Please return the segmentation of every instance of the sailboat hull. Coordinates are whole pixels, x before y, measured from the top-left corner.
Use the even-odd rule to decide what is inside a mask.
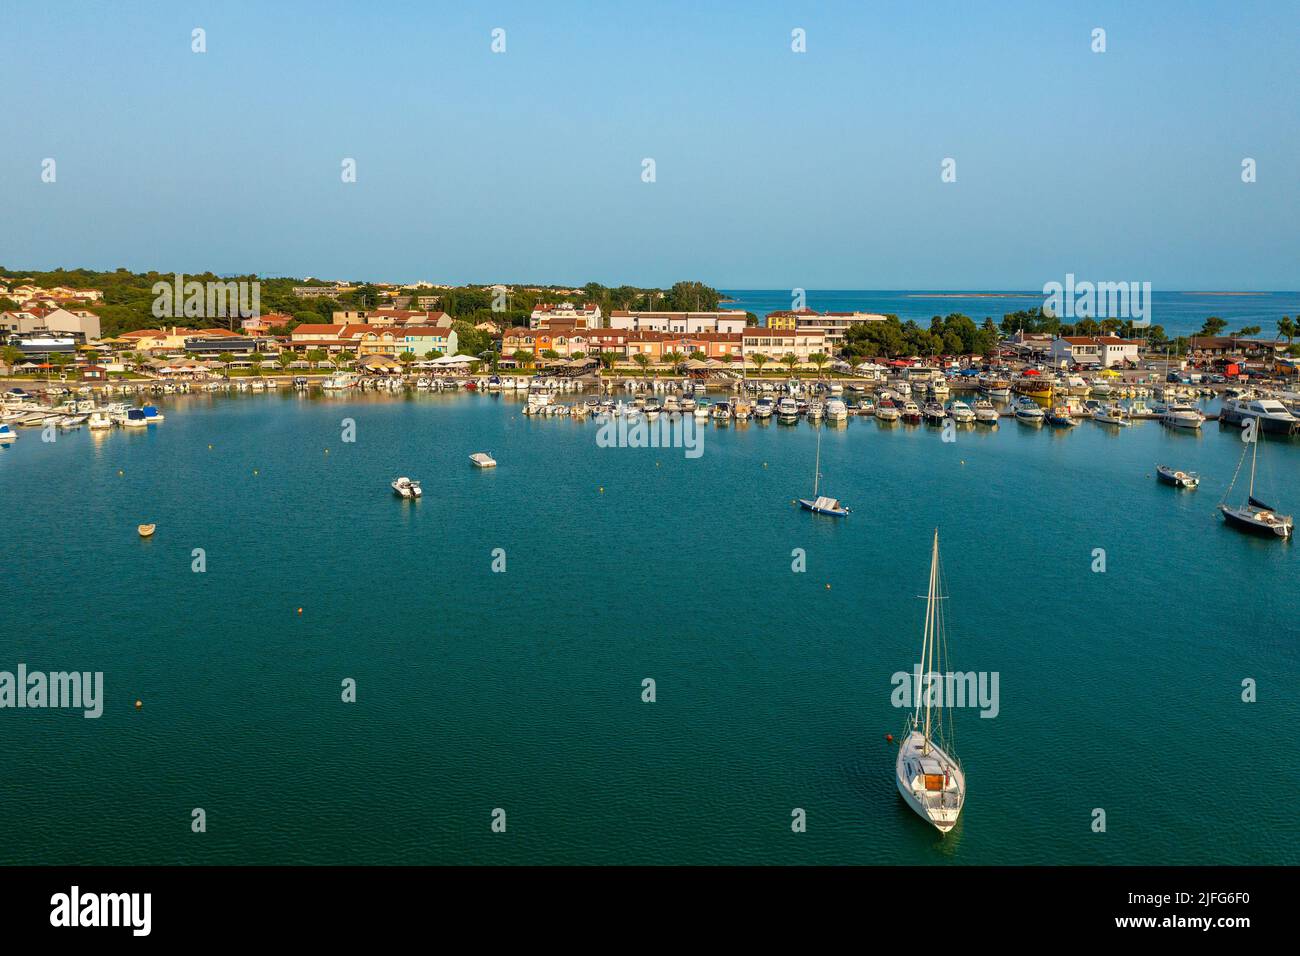
[[[1227,524],[1239,530],[1269,537],[1291,538],[1293,526],[1289,518],[1279,518],[1271,522],[1256,517],[1256,512],[1249,508],[1235,509],[1226,505],[1219,506]]]
[[[900,746],[896,764],[896,782],[900,795],[911,809],[941,832],[946,833],[955,827],[964,804],[965,788],[964,774],[957,762],[932,741],[926,752],[924,735],[917,731],[912,731]],[[927,789],[927,781],[939,783],[939,790]]]

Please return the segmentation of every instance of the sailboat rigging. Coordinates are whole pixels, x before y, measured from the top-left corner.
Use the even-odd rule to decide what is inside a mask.
[[[1234,476],[1219,505],[1219,509],[1227,523],[1239,530],[1289,539],[1293,533],[1293,516],[1277,514],[1274,508],[1254,495],[1258,453],[1261,440],[1260,429],[1256,423],[1251,423],[1248,427],[1256,426],[1248,434],[1250,448],[1244,449]],[[1248,493],[1245,504],[1236,507],[1226,503],[1238,479],[1247,450],[1251,452],[1251,463]]]
[[[818,426],[814,475],[813,497],[809,499],[799,499],[799,503],[804,509],[817,513],[840,517],[848,515],[850,509],[846,507],[837,499],[819,494],[820,470],[820,448],[822,429]]]
[[[943,698],[947,647],[940,601],[944,600],[940,574],[938,532],[934,533],[926,612],[914,710],[896,759],[896,784],[903,799],[915,812],[945,834],[954,827],[964,805],[966,793],[964,772],[959,761],[951,754],[951,712],[948,733],[944,734],[943,719],[946,702]]]

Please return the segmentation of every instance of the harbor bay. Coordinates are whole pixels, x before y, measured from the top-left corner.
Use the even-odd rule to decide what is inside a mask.
[[[7,516],[0,588],[13,636],[0,670],[103,672],[102,716],[47,709],[7,715],[0,769],[0,814],[11,818],[0,861],[68,863],[1297,863],[1291,824],[1268,788],[1296,774],[1296,759],[1267,742],[1299,713],[1293,545],[1230,531],[1215,510],[1243,457],[1240,429],[1211,422],[1193,432],[1140,420],[1121,430],[1084,420],[1075,428],[966,427],[944,442],[940,429],[855,416],[840,426],[757,422],[705,428],[698,458],[674,448],[600,448],[594,419],[524,416],[524,402],[504,395],[310,391],[169,395],[157,399],[166,421],[145,428],[66,432],[45,443],[34,430],[0,452],[0,490]],[[891,676],[915,665],[933,529],[941,529],[955,667],[1001,675],[997,718],[958,711],[954,729],[970,786],[979,793],[944,837],[901,804],[889,775],[907,713],[891,704]],[[1300,441],[1264,441],[1265,478],[1278,491],[1297,487]],[[799,509],[815,470],[852,513],[841,521]],[[1175,489],[1154,480],[1157,462],[1199,472],[1199,489]],[[421,501],[397,499],[388,486],[396,474],[423,480]],[[208,832],[188,841],[192,808],[206,809]],[[508,832],[483,839],[495,808],[508,814]],[[486,450],[499,467],[474,469],[467,456]],[[807,833],[791,834],[794,809],[806,811]],[[339,700],[343,681],[355,680],[355,704]],[[1249,805],[1251,827],[1229,823]]]

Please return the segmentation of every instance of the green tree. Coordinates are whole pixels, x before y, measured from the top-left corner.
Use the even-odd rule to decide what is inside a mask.
[[[643,372],[645,371],[650,362],[649,355],[639,352],[632,356],[633,361],[640,367]]]
[[[1227,322],[1216,316],[1212,316],[1207,318],[1197,335],[1204,337],[1211,337],[1218,336],[1227,326]]]
[[[780,361],[787,366],[788,370],[792,375],[799,362],[798,357],[792,352],[785,354]]]
[[[768,356],[760,352],[757,352],[749,356],[749,360],[757,367],[759,373],[761,374],[763,366],[768,360]]]
[[[1283,316],[1277,324],[1277,336],[1286,338],[1288,346],[1290,346],[1295,336],[1300,329],[1297,328],[1297,322],[1287,316]]]
[[[281,369],[286,371],[293,360],[292,354],[286,350],[282,350],[277,356],[276,360]]]
[[[320,363],[327,358],[327,353],[321,349],[317,348],[307,351],[306,358],[311,364],[313,368],[318,368]]]
[[[522,349],[518,349],[511,355],[517,366],[522,367],[529,363],[532,358],[532,353]]]
[[[809,361],[816,366],[818,373],[818,377],[821,377],[825,366],[829,360],[829,356],[823,353],[820,352],[809,355]]]

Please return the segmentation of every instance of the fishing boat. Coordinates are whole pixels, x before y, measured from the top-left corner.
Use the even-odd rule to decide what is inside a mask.
[[[1121,405],[1116,402],[1103,405],[1099,404],[1092,412],[1092,419],[1098,423],[1116,426],[1130,426],[1131,422],[1128,411]]]
[[[141,410],[147,424],[155,424],[164,421],[165,416],[153,405],[144,405]]]
[[[942,425],[946,417],[944,406],[936,401],[926,402],[926,404],[923,409],[923,417],[927,424],[938,426]]]
[[[693,417],[697,420],[706,420],[710,417],[712,404],[706,397],[694,402],[694,407],[692,411]]]
[[[1270,506],[1254,495],[1258,449],[1261,443],[1259,432],[1255,431],[1248,443],[1250,449],[1244,449],[1233,479],[1219,504],[1219,508],[1227,523],[1239,530],[1258,534],[1271,535],[1287,539],[1291,538],[1293,527],[1293,517],[1289,515],[1280,515]],[[1248,450],[1251,455],[1251,463],[1247,501],[1238,507],[1226,503],[1237,481]]]
[[[941,694],[936,704],[935,694],[921,684],[931,679],[942,680],[949,666],[944,657],[947,653],[947,643],[940,603],[943,599],[939,558],[938,533],[936,528],[933,541],[931,566],[918,679],[915,689],[915,709],[900,745],[896,761],[896,785],[905,803],[942,833],[947,833],[955,826],[964,804],[966,793],[964,771],[945,738],[951,738],[951,712]],[[945,709],[949,711],[949,727],[945,735],[943,719]]]
[[[759,398],[754,407],[754,413],[755,417],[761,420],[769,419],[772,415],[774,410],[774,404],[771,398],[765,396]]]
[[[140,524],[137,529],[139,536],[143,538],[147,538],[152,537],[156,529],[156,524],[148,523],[150,524]]]
[[[715,424],[724,425],[730,424],[731,412],[729,407],[726,403],[720,402],[712,406],[712,414]],[[770,410],[768,414],[770,417]]]
[[[498,462],[487,453],[480,452],[469,455],[469,459],[477,468],[495,468]]]
[[[1009,379],[1000,375],[992,374],[984,374],[979,377],[979,388],[986,396],[1004,399],[1011,397],[1011,384]]]
[[[813,497],[809,499],[798,499],[801,507],[812,512],[831,516],[842,517],[847,515],[850,511],[837,499],[825,496],[819,494],[820,466],[820,449],[821,437],[823,429],[818,429],[817,436]]]
[[[1197,407],[1190,403],[1176,401],[1167,405],[1161,420],[1166,427],[1191,430],[1200,428],[1206,418]]]
[[[829,422],[840,422],[847,421],[848,415],[848,410],[847,406],[843,400],[839,398],[831,398],[826,402],[825,411],[826,417]]]
[[[419,481],[410,479],[409,477],[402,476],[392,480],[391,486],[395,494],[405,499],[418,499],[422,497],[422,489]]]
[[[814,400],[807,405],[807,421],[814,422],[821,420],[825,413],[825,407],[822,401],[818,400]]]
[[[902,416],[903,420],[914,425],[922,420],[922,413],[920,407],[913,401],[909,400],[903,403]]]
[[[1193,489],[1199,486],[1199,473],[1181,470],[1159,463],[1156,467],[1158,481],[1181,488]]]
[[[137,407],[132,407],[127,409],[125,416],[120,422],[127,428],[141,428],[146,427],[149,423],[142,409]]]
[[[972,408],[976,423],[983,424],[996,425],[999,420],[999,414],[993,403],[984,397],[975,401]]]
[[[1041,375],[1035,374],[1033,375],[1023,375],[1015,380],[1013,384],[1013,390],[1020,395],[1036,399],[1050,400],[1053,389],[1052,382]]]
[[[88,428],[93,431],[112,429],[112,421],[107,411],[97,411],[90,414],[88,421]]]
[[[1046,415],[1046,419],[1049,424],[1055,427],[1072,427],[1077,424],[1072,415],[1069,408],[1064,405],[1055,405]]]

